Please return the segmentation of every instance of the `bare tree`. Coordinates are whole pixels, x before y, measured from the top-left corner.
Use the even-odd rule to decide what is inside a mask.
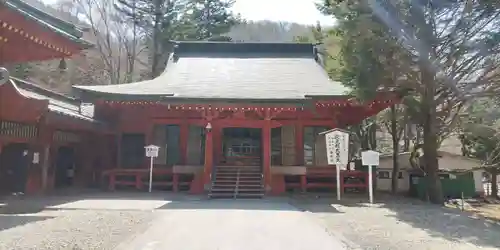
[[[88,39],[95,44],[95,49],[87,52],[86,57],[89,65],[81,66],[80,70],[83,72],[92,72],[86,76],[92,78],[92,84],[117,84],[131,82],[137,79],[139,74],[137,61],[144,49],[143,39],[144,35],[135,22],[128,22],[120,17],[113,5],[114,1],[98,0],[61,0],[58,5],[63,6],[75,16],[79,17],[82,22],[88,24],[89,30],[84,38]]]
[[[388,131],[391,136],[392,142],[392,150],[393,166],[391,191],[394,193],[397,193],[398,187],[398,174],[400,170],[399,161],[399,144],[403,135],[403,132],[406,124],[404,122],[404,107],[401,105],[392,105],[389,110],[387,110],[381,114],[380,118],[380,122],[383,128]]]

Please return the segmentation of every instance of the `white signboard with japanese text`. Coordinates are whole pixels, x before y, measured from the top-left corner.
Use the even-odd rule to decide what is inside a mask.
[[[348,158],[349,152],[349,133],[339,130],[333,130],[325,134],[325,138],[327,151],[327,159],[329,165],[342,165],[346,166],[348,164],[349,156]]]
[[[158,157],[159,149],[161,147],[159,147],[155,145],[148,145],[150,146],[146,146],[145,149],[146,157]]]
[[[363,151],[361,154],[362,161],[362,165],[369,166],[378,166],[379,164],[380,153],[376,151],[370,150],[366,151]]]

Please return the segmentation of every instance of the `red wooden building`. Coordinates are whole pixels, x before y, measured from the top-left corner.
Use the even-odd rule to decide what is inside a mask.
[[[86,175],[91,175],[91,160],[97,157],[94,144],[104,145],[102,133],[107,132],[104,124],[93,119],[91,113],[83,112],[81,102],[19,79],[9,78],[0,87],[0,194],[11,193],[35,193],[58,186],[70,185],[74,183],[83,183],[87,181]],[[91,45],[81,39],[82,31],[71,24],[51,16],[19,0],[2,0],[0,4],[0,67],[12,64],[69,57]],[[75,171],[80,178],[67,178],[70,170]]]
[[[116,165],[105,173],[111,190],[118,185],[132,186],[139,189],[147,186],[148,174],[147,162],[144,156],[144,145],[154,144],[161,147],[160,154],[155,160],[154,188],[185,189],[193,193],[207,192],[212,196],[230,197],[257,196],[282,193],[289,189],[299,189],[305,191],[320,187],[336,188],[335,167],[327,165],[324,139],[319,136],[320,132],[357,123],[389,106],[397,97],[391,94],[382,94],[369,103],[358,103],[347,96],[348,90],[339,83],[331,81],[320,64],[321,60],[313,44],[275,43],[176,42],[174,51],[170,56],[165,71],[155,79],[128,84],[99,86],[76,86],[75,89],[84,100],[95,103],[95,117],[108,123],[117,134],[117,146]],[[366,180],[365,172],[342,171],[341,188],[366,186],[366,183],[350,184],[344,180],[349,176],[356,176]]]

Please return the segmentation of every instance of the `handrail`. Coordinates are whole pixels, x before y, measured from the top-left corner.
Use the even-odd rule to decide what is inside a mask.
[[[239,185],[240,173],[241,169],[238,169],[237,171],[237,175],[235,187],[233,198],[235,198],[236,200],[237,196],[239,189]]]

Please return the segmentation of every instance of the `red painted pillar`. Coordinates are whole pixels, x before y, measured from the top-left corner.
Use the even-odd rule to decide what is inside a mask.
[[[178,192],[179,188],[179,175],[177,173],[173,173],[173,190],[174,192]]]
[[[262,146],[263,154],[262,152],[263,162],[263,174],[264,176],[265,190],[267,193],[271,191],[272,180],[271,167],[271,120],[265,120],[265,122],[264,126],[262,130]]]
[[[207,190],[210,185],[211,181],[211,177],[213,164],[213,157],[214,153],[213,148],[213,135],[211,129],[207,129],[206,133],[205,144],[205,153],[204,168],[203,185],[205,190]]]
[[[301,175],[300,178],[300,184],[301,192],[305,193],[306,191],[307,193],[307,176],[305,175]]]
[[[212,130],[213,137],[214,143],[213,142],[214,148],[214,160],[215,164],[220,164],[222,156],[222,127],[216,126],[214,126],[214,128]]]
[[[180,162],[182,165],[186,165],[188,161],[188,150],[189,130],[189,125],[185,123],[182,123],[180,127],[180,139],[179,137],[180,142],[180,146],[181,156]]]
[[[116,137],[114,138],[116,143],[116,167],[113,168],[122,168],[122,158],[121,153],[122,155],[122,149],[121,144],[122,146],[122,139],[123,133],[121,130],[116,133]]]
[[[304,164],[304,144],[303,140],[304,138],[303,131],[304,133],[304,128],[302,123],[298,122],[295,126],[295,154],[296,158],[295,163],[299,166]]]
[[[40,159],[41,177],[41,191],[44,192],[48,191],[49,186],[53,186],[49,183],[49,168],[51,164],[50,159],[52,158],[50,157],[53,135],[53,129],[48,127],[45,123],[40,127],[39,134],[39,141],[41,145]]]

